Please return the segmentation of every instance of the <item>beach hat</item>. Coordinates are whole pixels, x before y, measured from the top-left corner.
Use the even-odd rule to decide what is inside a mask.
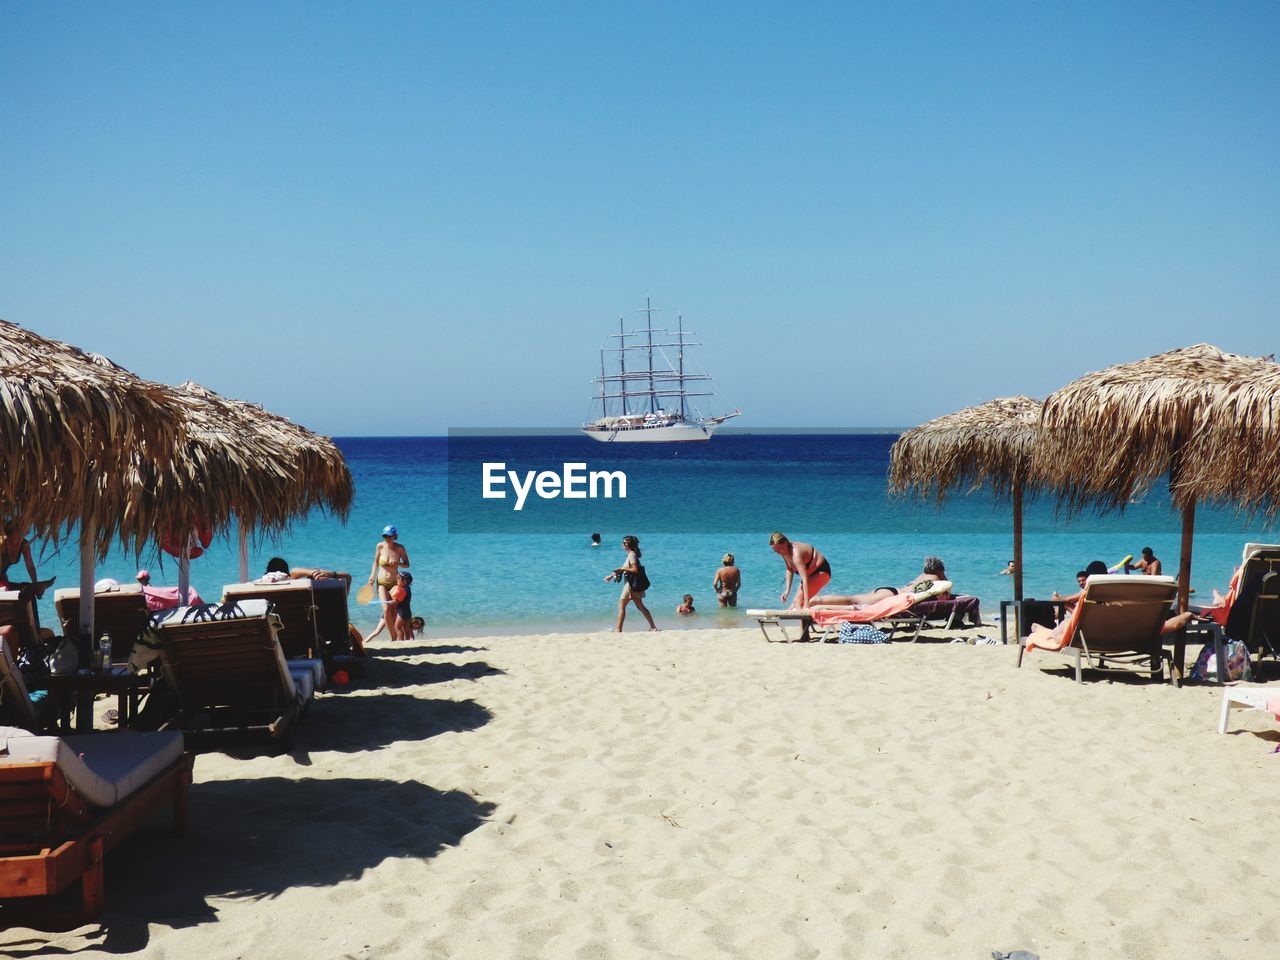
[[[140,580],[145,578],[149,579],[150,575],[149,570],[145,569],[140,569],[136,574],[135,579]]]
[[[120,585],[118,581],[112,578],[104,578],[97,581],[94,586],[94,592],[113,592],[120,590]]]
[[[397,536],[397,528],[393,525],[388,525],[383,528],[382,535],[385,536],[390,536],[394,537]]]

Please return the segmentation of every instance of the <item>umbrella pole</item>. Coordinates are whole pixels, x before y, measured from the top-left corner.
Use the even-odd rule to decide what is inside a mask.
[[[239,520],[239,577],[241,583],[247,583],[249,579],[248,531],[243,520]]]
[[[1023,539],[1023,491],[1020,483],[1014,483],[1012,490],[1013,522],[1013,581],[1015,621],[1015,640],[1020,644],[1022,635],[1023,563],[1022,543]]]
[[[1189,606],[1190,581],[1195,513],[1195,503],[1193,499],[1183,507],[1183,518],[1178,581],[1177,609],[1179,613],[1186,612]],[[1173,666],[1177,683],[1181,684],[1184,670],[1186,639],[1186,631],[1184,627],[1177,632],[1174,643],[1174,662]]]
[[[186,540],[183,545],[178,560],[178,592],[180,604],[184,606],[189,605],[190,593],[190,586],[188,544],[190,540]]]
[[[91,645],[93,640],[95,598],[94,594],[95,574],[95,525],[92,519],[83,519],[80,528],[80,571],[79,632],[81,636],[89,636]]]

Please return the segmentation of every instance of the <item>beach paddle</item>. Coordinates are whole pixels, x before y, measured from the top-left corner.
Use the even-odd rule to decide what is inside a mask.
[[[358,592],[356,598],[357,602],[363,605],[367,605],[372,601],[374,594],[374,586],[371,584],[365,584]]]

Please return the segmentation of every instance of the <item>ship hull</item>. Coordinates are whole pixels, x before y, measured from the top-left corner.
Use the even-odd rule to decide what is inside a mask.
[[[593,439],[601,442],[652,443],[707,441],[721,423],[713,422],[700,424],[686,422],[650,427],[606,427],[590,425],[583,428],[583,432]]]

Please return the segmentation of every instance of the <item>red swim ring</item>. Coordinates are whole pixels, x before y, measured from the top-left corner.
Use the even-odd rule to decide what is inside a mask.
[[[195,530],[191,534],[187,542],[187,555],[189,559],[194,559],[202,555],[212,542],[213,536],[213,530],[209,523],[203,518],[197,518]],[[166,552],[175,557],[180,557],[182,545],[181,539],[170,530],[160,539],[159,546]]]

